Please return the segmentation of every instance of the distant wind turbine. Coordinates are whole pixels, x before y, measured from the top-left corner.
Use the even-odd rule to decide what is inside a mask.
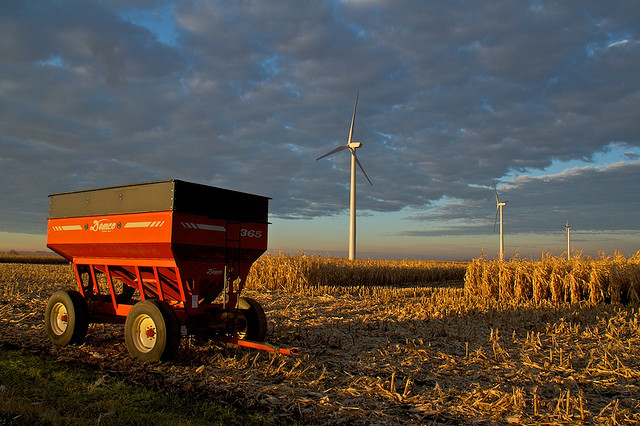
[[[352,138],[354,129],[356,111],[359,95],[358,91],[356,98],[348,137],[347,144],[339,147],[316,159],[316,161],[329,156],[342,150],[349,149],[351,156],[351,171],[350,194],[350,216],[349,239],[349,259],[352,260],[356,258],[356,170],[355,165],[357,164],[370,184],[372,185],[371,181],[364,170],[356,155],[356,149],[363,145],[359,142],[352,142]]]
[[[567,236],[567,259],[570,260],[571,254],[571,247],[570,232],[572,228],[573,227],[569,226],[569,221],[567,220],[565,227],[566,228]]]
[[[500,260],[504,260],[504,249],[503,226],[503,208],[509,201],[500,202],[496,187],[495,180],[493,185],[495,194],[497,208],[496,206],[496,214],[494,222],[494,231],[495,233],[495,228],[498,216],[498,211],[500,218],[500,246],[499,250]]]

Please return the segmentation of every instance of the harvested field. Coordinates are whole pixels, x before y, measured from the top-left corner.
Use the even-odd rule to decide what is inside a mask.
[[[0,348],[21,348],[47,358],[80,364],[103,373],[105,380],[116,377],[168,392],[180,392],[270,416],[278,422],[296,422],[316,424],[413,424],[422,423],[453,424],[482,422],[526,424],[555,423],[637,424],[640,420],[640,313],[636,305],[524,301],[516,304],[465,293],[461,283],[443,282],[419,287],[307,286],[296,291],[250,290],[246,294],[262,303],[270,321],[268,341],[279,346],[302,348],[299,358],[271,354],[210,343],[198,345],[185,341],[178,359],[168,364],[141,364],[130,360],[124,344],[122,325],[92,325],[84,345],[58,348],[50,345],[42,326],[46,300],[55,288],[74,286],[69,265],[0,264]]]

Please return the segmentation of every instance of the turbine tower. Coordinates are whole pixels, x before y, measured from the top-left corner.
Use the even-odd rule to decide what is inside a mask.
[[[567,259],[570,260],[571,254],[571,247],[570,232],[572,228],[573,227],[569,226],[569,221],[567,220],[565,227],[567,234]]]
[[[347,144],[339,147],[316,159],[316,161],[329,156],[342,150],[349,149],[351,156],[351,171],[350,194],[350,215],[349,238],[349,259],[352,260],[356,258],[356,169],[355,165],[357,164],[370,184],[372,185],[371,181],[364,170],[356,155],[356,149],[363,145],[359,142],[352,142],[352,138],[354,129],[356,111],[359,95],[358,91],[356,98],[348,137]]]
[[[493,185],[495,194],[496,202],[496,214],[494,222],[494,231],[495,233],[495,228],[499,212],[500,220],[500,241],[499,252],[500,260],[504,260],[504,249],[503,226],[503,208],[509,201],[500,202],[496,187],[495,180]]]

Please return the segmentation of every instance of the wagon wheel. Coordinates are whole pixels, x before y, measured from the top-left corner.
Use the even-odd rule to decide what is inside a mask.
[[[148,299],[135,304],[127,316],[125,323],[125,341],[128,352],[133,357],[142,361],[168,361],[174,358],[178,351],[181,336],[179,320],[173,308],[165,302],[153,299]]]
[[[263,309],[259,303],[253,299],[245,297],[238,297],[238,316],[236,320],[236,329],[237,337],[242,340],[251,340],[260,342],[264,341],[267,331],[267,320]]]
[[[81,344],[85,337],[88,329],[89,317],[88,307],[86,302],[82,295],[78,292],[73,290],[57,290],[49,299],[45,311],[45,329],[51,341],[56,345]]]

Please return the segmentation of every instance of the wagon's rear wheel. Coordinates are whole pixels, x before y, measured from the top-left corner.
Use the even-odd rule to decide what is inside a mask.
[[[263,309],[259,303],[253,299],[245,297],[239,297],[238,302],[239,314],[236,321],[236,331],[238,339],[256,341],[261,342],[265,339],[267,331],[267,320]]]
[[[135,304],[127,316],[125,323],[125,341],[128,352],[132,357],[144,361],[168,361],[174,358],[178,351],[180,342],[180,324],[174,309],[164,301],[148,299]]]
[[[89,317],[87,302],[79,292],[72,290],[58,290],[49,299],[45,311],[45,329],[51,341],[56,345],[81,344],[85,337],[88,329]]]

